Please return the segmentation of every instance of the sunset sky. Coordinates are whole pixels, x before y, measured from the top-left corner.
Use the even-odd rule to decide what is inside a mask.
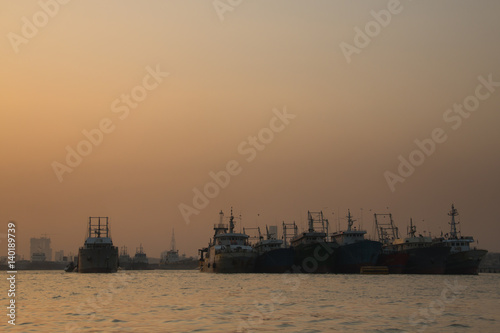
[[[29,238],[49,235],[53,249],[76,253],[83,244],[88,216],[109,216],[115,246],[127,246],[132,255],[141,242],[148,256],[157,257],[169,247],[173,227],[180,252],[193,255],[210,240],[221,209],[228,215],[232,205],[246,228],[295,221],[304,228],[308,211],[323,211],[334,231],[339,222],[344,227],[348,207],[369,233],[373,232],[373,213],[391,212],[400,230],[405,230],[411,216],[419,233],[431,231],[433,235],[449,231],[447,214],[453,202],[460,213],[462,235],[473,235],[483,249],[500,252],[500,204],[500,43],[500,2],[496,1],[368,1],[117,1],[40,1],[1,1],[0,22],[0,152],[0,220],[5,234],[8,220],[16,220],[19,251],[29,257]],[[238,170],[200,210],[193,205],[196,189],[203,191],[207,183],[215,182],[209,174],[226,170],[228,163]],[[404,177],[398,172],[401,159],[418,161],[412,173]],[[414,141],[429,143],[436,128],[439,140],[426,156]],[[198,210],[186,220],[179,206]],[[454,105],[464,104],[475,111],[454,111]],[[67,161],[68,149],[84,155]],[[400,177],[391,187],[386,178],[389,173]],[[95,133],[93,145],[84,133]]]

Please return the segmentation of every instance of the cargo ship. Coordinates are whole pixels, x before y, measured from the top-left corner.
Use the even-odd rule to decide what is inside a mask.
[[[78,257],[77,272],[82,273],[113,273],[117,271],[118,267],[118,248],[114,246],[111,237],[109,228],[108,217],[89,217],[88,228],[88,235],[83,247],[79,248]]]
[[[385,214],[374,214],[374,220],[379,242],[382,242],[382,248],[376,265],[378,266],[387,267],[389,274],[402,274],[405,268],[409,258],[409,254],[405,252],[402,252],[391,246],[393,241],[399,238],[399,233],[398,229],[394,224],[391,213]]]
[[[335,269],[335,273],[360,273],[362,267],[371,266],[375,266],[382,248],[382,242],[370,240],[363,238],[367,232],[364,230],[357,230],[353,225],[355,221],[351,215],[350,210],[348,210],[347,221],[347,230],[336,232],[331,235],[331,239],[339,245]]]
[[[450,233],[433,240],[436,242],[450,248],[450,254],[447,259],[445,274],[462,274],[477,275],[479,270],[479,266],[481,262],[486,255],[488,251],[475,248],[471,249],[471,245],[474,241],[473,237],[469,236],[461,236],[460,230],[457,233],[457,225],[460,223],[454,219],[459,215],[457,210],[452,203],[450,212],[447,214],[451,217],[450,226]]]
[[[327,241],[328,227],[328,220],[324,218],[322,212],[308,212],[308,230],[299,234],[292,238],[291,244],[295,252],[295,260],[294,264],[299,272],[308,273],[334,273],[335,263],[338,245],[337,243]]]
[[[294,256],[295,252],[292,247],[285,247],[282,240],[277,238],[277,226],[266,227],[266,238],[263,237],[260,232],[260,228],[258,228],[259,240],[254,246],[254,248],[258,254],[256,261],[255,270],[256,273],[279,273],[290,272],[294,263]]]
[[[223,223],[224,213],[220,211],[220,222],[214,225],[214,236],[207,248],[199,249],[200,257],[200,271],[204,272],[219,273],[253,273],[255,268],[255,262],[257,257],[257,253],[252,246],[248,243],[249,236],[243,233],[238,233],[234,232],[235,223],[232,208],[231,209],[231,215],[229,219],[229,226]]]

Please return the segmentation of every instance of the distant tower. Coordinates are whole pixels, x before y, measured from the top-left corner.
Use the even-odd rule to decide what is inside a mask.
[[[172,233],[171,246],[171,251],[175,251],[176,246],[175,243],[175,238],[174,229],[172,229]]]

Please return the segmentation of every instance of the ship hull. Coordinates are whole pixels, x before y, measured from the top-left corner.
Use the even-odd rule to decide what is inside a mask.
[[[259,255],[256,260],[255,271],[257,273],[282,273],[291,271],[295,258],[295,252],[293,248],[280,248],[278,249],[274,249]]]
[[[376,241],[365,240],[354,243],[340,246],[338,249],[337,261],[335,265],[335,273],[345,273],[349,274],[356,273],[360,273],[361,267],[368,266],[375,266],[381,251],[382,243]]]
[[[117,272],[118,266],[118,247],[109,247],[87,248],[80,248],[78,258],[78,266],[77,271],[80,273],[112,273]]]
[[[157,269],[164,270],[190,270],[197,269],[199,266],[199,262],[196,260],[187,260],[183,261],[168,263],[161,263],[159,264]]]
[[[447,260],[445,274],[458,274],[477,275],[479,270],[479,265],[487,253],[487,250],[469,250],[450,254]]]
[[[333,243],[323,243],[299,244],[294,247],[295,252],[294,269],[295,273],[298,268],[298,272],[309,273],[334,273],[336,255],[338,246]]]
[[[445,274],[446,262],[449,255],[450,248],[442,246],[433,246],[429,247],[415,248],[404,251],[409,254],[409,259],[403,272],[407,274]]]
[[[401,252],[389,253],[384,253],[382,252],[379,256],[377,263],[377,266],[385,266],[388,268],[389,274],[402,274],[405,268],[409,258],[409,254]]]
[[[152,269],[148,263],[138,262],[132,262],[129,266],[128,270],[150,270]]]
[[[201,267],[201,272],[218,273],[253,273],[255,268],[255,264],[257,255],[255,252],[224,252],[222,253],[214,254],[204,260],[203,264]]]

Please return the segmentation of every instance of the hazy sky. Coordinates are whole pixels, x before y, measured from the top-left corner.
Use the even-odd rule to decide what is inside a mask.
[[[489,251],[500,251],[499,233],[500,107],[500,26],[498,1],[377,1],[113,1],[73,0],[65,4],[46,0],[45,12],[37,1],[1,1],[0,142],[1,147],[0,216],[5,234],[7,220],[17,220],[19,251],[28,257],[30,237],[51,236],[53,249],[76,252],[83,243],[88,216],[110,216],[114,244],[128,247],[132,254],[141,242],[147,255],[156,257],[170,246],[171,230],[175,228],[178,248],[189,255],[206,246],[221,209],[228,215],[231,205],[246,227],[295,221],[304,227],[308,210],[322,210],[336,229],[338,215],[345,216],[349,207],[358,220],[363,210],[363,227],[373,232],[373,212],[391,212],[402,231],[412,217],[419,231],[448,232],[448,209],[454,202],[460,213],[463,235],[472,235]],[[233,174],[225,188],[208,186],[213,198],[186,221],[178,207],[193,207],[194,188],[201,190],[213,180],[209,174],[225,170],[229,162]],[[399,174],[400,157],[418,164],[413,172]],[[417,152],[416,140],[427,142],[428,155]],[[437,128],[435,151],[428,142]],[[87,155],[68,158],[68,149]],[[391,172],[393,190],[385,177]],[[94,134],[92,144],[83,132]],[[470,110],[457,111],[464,102]]]

